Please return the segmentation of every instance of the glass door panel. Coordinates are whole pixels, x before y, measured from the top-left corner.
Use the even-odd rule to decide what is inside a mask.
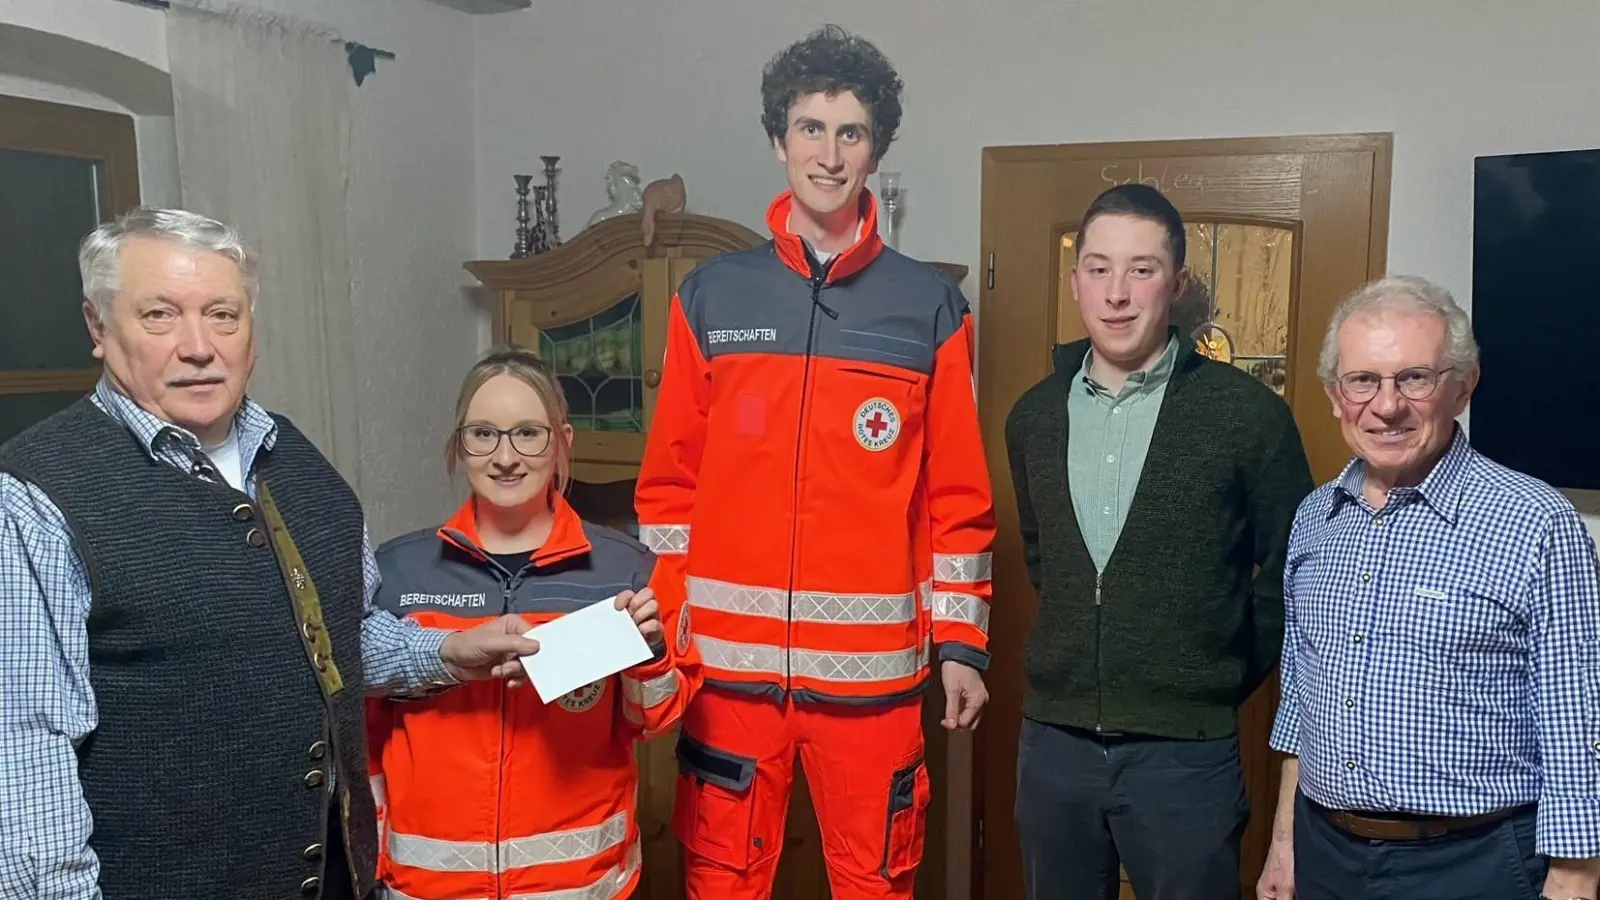
[[[1281,396],[1287,396],[1289,333],[1295,302],[1295,229],[1285,224],[1220,221],[1186,224],[1188,283],[1173,307],[1172,321],[1182,335],[1194,341],[1198,352],[1249,372]],[[1076,231],[1068,231],[1060,239],[1058,316],[1078,316],[1070,274],[1076,259]]]

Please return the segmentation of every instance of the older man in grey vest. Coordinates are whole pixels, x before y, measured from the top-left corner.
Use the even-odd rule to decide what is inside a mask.
[[[441,691],[460,680],[519,675],[514,656],[537,650],[511,617],[456,635],[419,628],[373,608],[377,574],[360,504],[350,487],[293,424],[245,397],[254,361],[255,260],[231,227],[179,210],[139,210],[88,235],[80,252],[85,317],[105,374],[94,393],[0,446],[0,896],[122,900],[275,900],[298,895],[336,899],[366,897],[373,885],[378,835],[365,761],[364,694]]]

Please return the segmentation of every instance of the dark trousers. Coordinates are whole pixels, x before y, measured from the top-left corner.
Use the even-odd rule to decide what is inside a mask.
[[[1349,834],[1330,823],[1308,799],[1297,797],[1294,827],[1296,900],[1536,900],[1543,886],[1547,865],[1546,858],[1535,853],[1535,813],[1523,812],[1497,822],[1427,840],[1401,841],[1370,840]]]
[[[329,812],[325,845],[325,856],[319,900],[357,900],[354,889],[342,833],[338,804],[336,800]]]
[[[1239,868],[1240,842],[1249,812],[1236,738],[1205,740],[1105,737],[1024,719],[1020,736],[1016,814],[1029,900],[1115,900],[1119,892],[1119,864],[1125,868],[1138,900],[1238,900],[1241,894]]]

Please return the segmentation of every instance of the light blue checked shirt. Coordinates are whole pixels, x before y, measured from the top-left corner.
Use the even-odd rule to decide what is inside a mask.
[[[98,862],[91,845],[92,820],[77,778],[75,748],[97,725],[96,703],[90,681],[86,624],[91,598],[86,571],[59,511],[40,490],[0,473],[0,897],[47,900],[98,900]],[[368,692],[402,691],[449,679],[439,655],[446,632],[422,629],[374,607],[379,577],[369,538],[363,548],[366,613],[361,647]],[[102,381],[93,396],[94,403],[130,429],[153,457],[189,472],[191,462],[160,433],[171,431],[198,448],[195,436],[153,417]],[[277,425],[261,406],[247,400],[235,420],[246,492],[254,496],[253,461],[260,451],[273,447]],[[174,823],[151,822],[151,828],[182,827]]]
[[[1551,857],[1600,857],[1600,584],[1594,543],[1570,502],[1544,483],[1477,455],[1458,426],[1452,445],[1420,486],[1392,490],[1384,509],[1376,510],[1361,497],[1365,466],[1354,460],[1336,481],[1320,487],[1302,503],[1291,531],[1285,575],[1286,629],[1281,668],[1282,697],[1271,739],[1273,748],[1300,757],[1300,789],[1312,800],[1329,808],[1461,816],[1538,802],[1536,851]]]

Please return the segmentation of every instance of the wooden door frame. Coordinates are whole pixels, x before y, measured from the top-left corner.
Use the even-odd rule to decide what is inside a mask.
[[[1367,232],[1367,279],[1376,279],[1386,274],[1392,173],[1393,136],[1387,132],[1286,136],[985,147],[982,153],[980,258],[986,260],[986,278],[980,280],[977,327],[979,354],[977,383],[979,416],[998,508],[1012,503],[1009,461],[1005,450],[1004,425],[1016,397],[998,393],[1007,380],[1001,373],[1022,354],[1030,355],[1032,367],[1048,374],[1059,328],[1053,303],[1048,314],[1049,327],[1034,346],[997,346],[996,329],[985,327],[992,317],[1023,315],[994,300],[996,232],[1005,211],[995,186],[1003,166],[1014,163],[1083,161],[1104,158],[1162,158],[1369,153],[1372,163]],[[970,897],[986,900],[1013,900],[1009,898],[985,898],[987,853],[982,840],[988,793],[987,733],[980,728],[972,747],[970,769],[971,829]],[[1303,217],[1295,220],[1295,262],[1292,286],[1297,303],[1300,296]],[[1185,221],[1222,220],[1232,215],[1209,215],[1198,207],[1183,210]],[[1052,256],[1050,284],[1059,284],[1059,247]],[[1290,320],[1290,347],[1301,337],[1297,315]],[[996,543],[996,553],[1009,552],[1012,536],[1004,535]],[[1141,181],[1149,180],[1142,171],[1125,173]],[[1267,223],[1273,216],[1250,217],[1252,222]],[[1276,674],[1263,689],[1276,691]],[[1292,398],[1292,367],[1285,395]],[[1070,224],[1070,218],[1052,225],[1058,230]]]
[[[1000,211],[990,187],[998,174],[995,166],[1019,162],[1070,161],[1114,157],[1148,156],[1169,158],[1358,152],[1373,152],[1373,206],[1369,220],[1369,278],[1379,278],[1386,272],[1392,165],[1392,133],[1371,133],[1258,137],[992,146],[982,150],[980,217],[980,257],[987,259],[996,241],[992,229]],[[981,322],[992,286],[988,281],[979,281],[979,395],[980,419],[984,413],[983,373],[994,355],[985,353]],[[1053,329],[1047,336],[1042,350],[1047,366],[1057,333]],[[1220,222],[1230,218],[1190,210],[1183,215],[1186,222],[1208,215]],[[1300,232],[1296,221],[1297,258]],[[1261,217],[1254,221],[1269,222],[1273,217]],[[1298,268],[1295,275],[1295,290],[1299,287]]]

